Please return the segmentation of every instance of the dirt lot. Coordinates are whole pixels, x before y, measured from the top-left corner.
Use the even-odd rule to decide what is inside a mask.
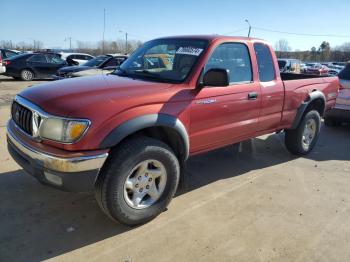
[[[99,209],[92,195],[62,192],[43,186],[22,171],[9,156],[6,148],[5,129],[11,98],[18,92],[30,84],[38,83],[18,82],[0,77],[0,261],[35,261],[49,259],[60,261],[327,261],[350,261],[350,255],[350,138],[350,125],[332,129],[323,127],[319,143],[313,152],[305,158],[295,158],[287,152],[283,144],[283,134],[266,136],[242,143],[237,154],[233,147],[192,158],[188,164],[189,186],[187,191],[179,193],[170,205],[168,210],[150,223],[136,228],[132,228],[111,222]]]

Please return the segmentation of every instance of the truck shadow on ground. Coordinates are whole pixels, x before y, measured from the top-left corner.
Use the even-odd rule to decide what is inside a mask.
[[[125,233],[133,228],[114,223],[101,212],[92,194],[77,194],[58,191],[39,184],[36,180],[27,175],[21,170],[0,174],[0,261],[36,261],[51,258],[119,234]],[[194,190],[219,180],[245,174],[250,171],[281,164],[292,160],[296,158],[288,153],[283,144],[283,134],[269,136],[264,139],[258,138],[246,141],[238,145],[232,146],[209,153],[193,157],[188,161],[187,180],[186,190],[180,190],[178,195]],[[350,160],[350,154],[344,154],[349,148],[349,126],[345,126],[334,129],[323,128],[320,141],[315,149],[307,158],[318,161],[335,160]]]

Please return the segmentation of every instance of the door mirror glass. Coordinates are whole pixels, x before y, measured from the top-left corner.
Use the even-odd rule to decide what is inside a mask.
[[[209,70],[204,74],[201,86],[222,86],[220,87],[228,86],[230,82],[229,70],[225,69],[217,68],[213,68]]]

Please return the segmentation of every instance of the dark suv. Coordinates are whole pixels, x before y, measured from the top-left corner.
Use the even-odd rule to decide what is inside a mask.
[[[26,81],[30,81],[34,79],[51,79],[58,69],[62,67],[67,65],[66,61],[60,58],[59,54],[53,53],[39,52],[37,53],[31,53],[21,54],[5,60],[3,64],[6,68],[5,75],[12,77],[16,79],[21,79]]]

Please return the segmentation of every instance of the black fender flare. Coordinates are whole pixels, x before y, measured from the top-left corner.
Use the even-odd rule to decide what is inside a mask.
[[[189,137],[186,129],[183,123],[177,118],[171,115],[159,113],[160,114],[149,114],[137,117],[127,121],[114,128],[103,140],[100,144],[100,148],[110,148],[115,146],[126,137],[132,134],[145,128],[152,127],[168,127],[174,129],[180,136],[183,142],[185,151],[184,159],[187,159],[189,155]]]
[[[301,121],[305,112],[305,111],[310,104],[317,99],[321,99],[323,102],[323,112],[321,112],[321,116],[323,116],[325,109],[326,102],[326,98],[322,91],[318,91],[320,90],[315,90],[309,94],[306,100],[302,102],[298,109],[297,108],[297,113],[294,120],[291,128],[289,129],[296,129]]]

